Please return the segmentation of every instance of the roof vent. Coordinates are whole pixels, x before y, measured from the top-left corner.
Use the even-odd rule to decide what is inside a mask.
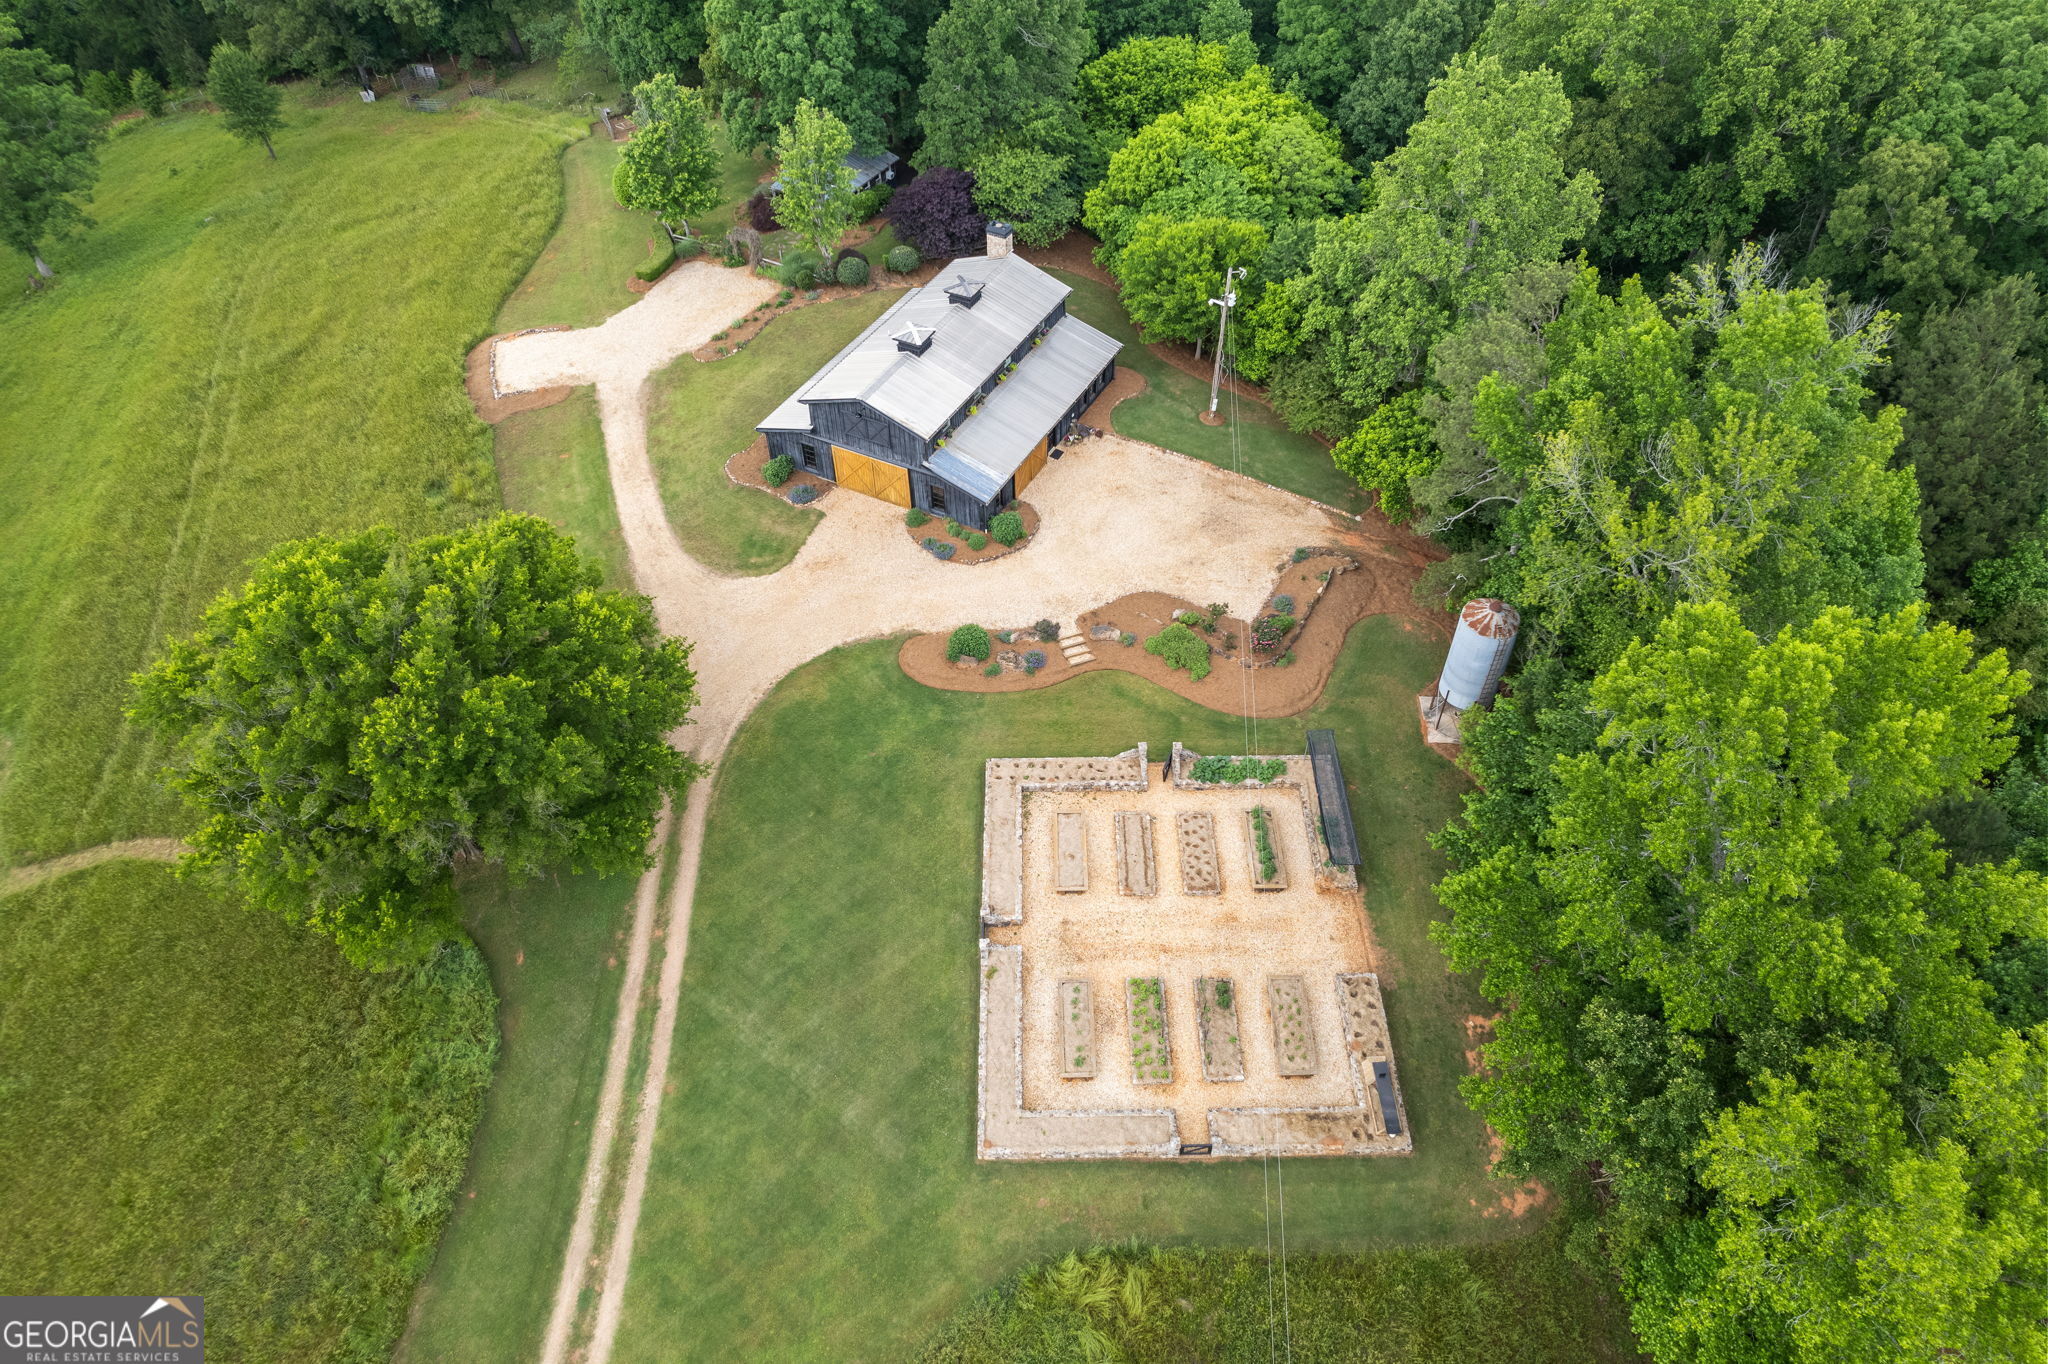
[[[934,328],[912,324],[891,335],[898,350],[914,355],[922,355],[929,349],[935,334]]]
[[[944,287],[949,303],[971,309],[981,298],[985,285],[984,280],[970,279],[963,275],[958,276]]]

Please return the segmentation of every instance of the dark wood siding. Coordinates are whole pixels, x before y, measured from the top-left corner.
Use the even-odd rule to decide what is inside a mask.
[[[922,468],[929,450],[926,442],[914,433],[859,402],[835,401],[808,404],[815,433],[820,438],[880,459],[909,468]]]

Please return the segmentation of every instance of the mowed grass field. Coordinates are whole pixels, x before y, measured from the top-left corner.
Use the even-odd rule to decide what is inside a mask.
[[[460,380],[463,357],[532,260],[558,213],[565,120],[477,100],[439,117],[349,99],[314,109],[295,102],[274,163],[224,134],[216,116],[180,115],[108,143],[92,232],[50,252],[60,283],[46,294],[0,300],[0,451],[6,451],[7,494],[0,506],[0,752],[0,864],[20,864],[113,839],[176,832],[183,817],[153,780],[164,753],[123,722],[127,677],[278,540],[387,523],[418,533],[458,524],[499,505],[488,432],[470,411]],[[7,256],[0,275],[23,279],[26,266]]]
[[[152,864],[109,863],[0,899],[0,1281],[10,1293],[203,1295],[210,1358],[234,1361],[373,1361],[388,1358],[414,1285],[430,1260],[464,1164],[495,1050],[492,993],[476,949],[450,944],[429,967],[386,975],[358,972],[321,941],[268,915],[254,915]]]
[[[1428,935],[1440,862],[1427,839],[1456,809],[1463,778],[1418,743],[1411,700],[1440,662],[1441,638],[1388,617],[1355,629],[1322,704],[1305,716],[1247,726],[1121,674],[1089,675],[1044,691],[997,696],[936,692],[906,680],[887,641],[840,649],[791,674],[745,724],[716,781],[666,1103],[641,1223],[618,1359],[900,1360],[985,1289],[1041,1257],[1124,1238],[1264,1248],[1266,1195],[1258,1162],[977,1164],[972,1152],[981,763],[987,756],[1112,753],[1144,739],[1162,753],[1177,739],[1203,752],[1299,751],[1306,727],[1337,731],[1365,849],[1364,898],[1387,963],[1387,1001],[1417,1153],[1409,1158],[1287,1162],[1287,1242],[1295,1253],[1499,1239],[1531,1230],[1503,1206],[1508,1189],[1488,1174],[1486,1131],[1456,1094],[1477,996],[1447,972]],[[1581,1304],[1549,1301],[1559,1340]]]
[[[899,289],[877,289],[848,298],[816,303],[777,316],[739,353],[707,363],[684,355],[650,380],[648,419],[649,447],[668,518],[684,548],[712,569],[729,574],[766,574],[789,564],[824,513],[795,507],[758,489],[738,487],[725,475],[725,462],[759,437],[754,427],[865,326],[901,296]]]
[[[1237,421],[1212,428],[1199,420],[1208,403],[1208,383],[1149,352],[1112,287],[1066,271],[1051,272],[1074,290],[1067,303],[1070,312],[1125,344],[1116,363],[1145,376],[1148,390],[1117,405],[1111,421],[1117,433],[1175,450],[1342,509],[1357,513],[1369,503],[1363,489],[1335,466],[1326,447],[1309,436],[1293,432],[1265,405],[1220,394],[1218,412]]]

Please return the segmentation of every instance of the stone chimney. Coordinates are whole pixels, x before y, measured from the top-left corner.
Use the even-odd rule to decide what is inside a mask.
[[[986,241],[985,254],[992,259],[1006,257],[1012,255],[1014,244],[1014,231],[1007,223],[992,220],[986,228]]]

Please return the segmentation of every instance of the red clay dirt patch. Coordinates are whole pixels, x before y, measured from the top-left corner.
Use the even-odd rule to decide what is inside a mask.
[[[764,467],[770,457],[765,436],[758,436],[747,448],[728,459],[725,466],[726,475],[734,484],[759,490],[787,503],[788,492],[798,486],[810,486],[818,489],[818,497],[808,504],[794,504],[818,508],[824,497],[837,486],[830,481],[799,469],[779,488],[772,487],[765,480]]]
[[[1013,546],[1005,546],[989,537],[981,550],[975,551],[963,536],[955,536],[948,532],[946,519],[935,517],[914,529],[905,524],[906,535],[921,548],[927,538],[954,545],[954,554],[943,562],[958,564],[975,564],[987,562],[1026,548],[1038,533],[1040,521],[1037,511],[1027,503],[1019,501],[1011,505],[1019,513],[1024,524],[1025,538]]]
[[[1388,557],[1361,558],[1351,570],[1336,575],[1292,647],[1296,662],[1289,667],[1245,667],[1237,657],[1216,659],[1208,676],[1198,682],[1143,649],[1143,642],[1171,622],[1178,611],[1202,609],[1202,604],[1155,592],[1129,594],[1081,615],[1073,627],[1085,637],[1095,661],[1077,666],[1066,663],[1057,647],[1029,641],[1013,646],[1018,649],[1041,648],[1047,655],[1047,665],[1035,675],[1006,669],[994,677],[983,676],[982,664],[965,667],[945,661],[946,631],[910,637],[899,650],[899,665],[911,679],[944,691],[1011,692],[1052,686],[1089,671],[1117,670],[1138,675],[1190,700],[1225,714],[1275,716],[1299,714],[1319,700],[1351,627],[1366,616],[1386,613],[1401,617],[1403,628],[1449,635],[1448,619],[1417,606],[1411,591],[1418,570]],[[1095,638],[1097,626],[1135,635],[1138,642],[1126,647],[1118,638]],[[1215,640],[1234,629],[1245,644],[1244,623],[1227,617],[1218,625]]]
[[[479,418],[488,424],[494,424],[515,413],[547,407],[565,400],[573,390],[570,386],[552,387],[500,395],[495,392],[491,375],[491,364],[495,345],[501,340],[531,333],[572,330],[563,324],[495,335],[482,342],[468,354],[465,364],[465,388]]]

